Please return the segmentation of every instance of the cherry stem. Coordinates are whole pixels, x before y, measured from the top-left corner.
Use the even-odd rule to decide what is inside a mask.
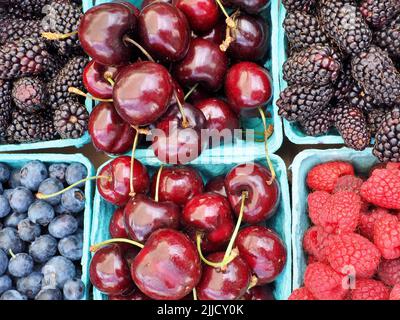
[[[9,252],[12,258],[15,258],[16,256],[13,252],[11,248],[10,247]]]
[[[48,40],[61,40],[69,38],[79,33],[77,32],[79,31],[73,31],[73,32],[62,34],[58,33],[46,32],[42,32],[41,35],[44,38]]]
[[[233,27],[227,24],[226,31],[225,39],[220,46],[220,50],[224,52],[227,51],[231,43],[235,40],[235,36],[233,33],[236,29],[236,22],[237,18],[240,13],[239,9],[238,11],[237,9],[230,17],[235,24],[235,26]]]
[[[221,268],[228,264],[236,258],[238,254],[238,252],[234,251],[232,253],[228,260],[226,262],[223,260],[220,262],[212,262],[206,259],[203,254],[201,248],[202,236],[199,232],[196,236],[196,240],[197,248],[199,255],[201,259],[205,264],[215,268]]]
[[[193,300],[197,301],[198,300],[197,291],[195,287],[193,289]]]
[[[139,135],[140,134],[139,130],[136,130],[136,134],[135,135],[133,144],[132,149],[131,159],[130,170],[130,194],[128,194],[132,197],[135,196],[134,185],[134,167],[135,155],[135,151],[137,147]]]
[[[181,103],[177,94],[175,90],[174,92],[175,98],[176,99],[179,110],[182,116],[182,126],[183,128],[187,128],[189,127],[189,123],[186,117],[182,103]]]
[[[185,102],[194,91],[198,86],[200,84],[196,83],[195,85],[191,87],[191,88],[184,97]]]
[[[95,252],[102,247],[112,243],[127,243],[141,248],[142,250],[144,247],[144,245],[140,243],[129,239],[121,238],[113,238],[99,243],[94,245],[90,246],[90,252]]]
[[[265,148],[266,158],[271,174],[271,179],[267,181],[267,185],[271,185],[275,179],[276,175],[274,168],[269,155],[268,146],[268,138],[272,135],[273,131],[273,126],[271,125],[267,126],[266,117],[264,111],[261,107],[258,107],[259,113],[260,113],[263,124],[264,130],[264,142]]]
[[[115,82],[112,78],[112,76],[110,72],[108,71],[107,70],[104,74],[104,76],[105,80],[109,82],[112,87],[114,87],[115,83]]]
[[[155,62],[155,61],[149,53],[138,43],[134,40],[129,37],[130,36],[125,35],[123,38],[123,41],[126,42],[133,44],[136,47],[146,56],[149,61]]]
[[[158,171],[156,180],[155,199],[156,202],[159,202],[159,186],[161,174],[163,169],[163,165],[161,165]]]
[[[248,286],[247,290],[249,290],[257,285],[258,281],[258,280],[257,276],[253,275],[250,280],[249,286]]]
[[[82,179],[67,187],[55,193],[50,194],[46,194],[39,192],[35,196],[39,199],[47,199],[60,195],[73,188],[81,184],[91,180],[104,179],[111,181],[111,177],[107,176],[92,176],[94,177],[89,177]]]
[[[234,20],[230,17],[225,8],[220,0],[215,0],[218,5],[225,16],[226,18],[225,23],[232,28],[235,28],[236,26],[236,24]]]
[[[92,95],[84,93],[84,92],[77,88],[73,87],[69,87],[68,90],[68,92],[74,94],[82,96],[86,98],[88,98],[96,101],[105,102],[113,102],[113,99],[104,99],[93,97]]]

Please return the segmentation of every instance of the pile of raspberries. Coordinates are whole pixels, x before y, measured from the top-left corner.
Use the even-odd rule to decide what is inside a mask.
[[[321,164],[311,169],[307,177],[307,184],[311,192],[308,197],[308,209],[309,217],[313,225],[304,234],[303,247],[308,256],[308,263],[304,276],[304,286],[293,291],[288,300],[400,300],[400,164],[393,163],[376,165],[370,171],[368,180],[357,176],[351,163],[336,161]]]

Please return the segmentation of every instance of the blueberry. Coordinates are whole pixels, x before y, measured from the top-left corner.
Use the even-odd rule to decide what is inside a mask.
[[[0,300],[27,300],[27,297],[23,295],[21,295],[18,291],[14,290],[8,290],[1,295]]]
[[[49,235],[43,235],[35,239],[35,242],[34,240],[29,247],[29,253],[32,257],[34,261],[38,263],[42,263],[46,262],[56,254],[57,250],[57,240],[51,236]]]
[[[5,218],[3,222],[5,227],[8,227],[17,228],[18,225],[20,221],[25,220],[23,219],[27,218],[27,214],[23,213],[13,212],[13,213],[9,215]]]
[[[14,189],[4,189],[3,194],[6,198],[10,201],[12,193],[13,193]]]
[[[38,293],[41,289],[42,284],[43,276],[40,272],[32,272],[31,274],[25,277],[21,278],[20,277],[17,281],[16,287],[17,285],[17,290],[22,294],[26,296],[30,299],[33,299]]]
[[[21,185],[32,191],[37,191],[41,182],[43,182],[48,176],[48,172],[46,167],[44,163],[37,160],[28,162],[20,171],[21,181]]]
[[[3,194],[4,190],[2,183],[0,181],[0,194]]]
[[[57,256],[52,258],[44,265],[42,269],[42,273],[45,277],[51,275],[55,275],[56,284],[58,288],[62,289],[66,281],[72,279],[76,276],[76,272],[74,264],[68,259],[61,256]]]
[[[79,279],[72,279],[70,280],[69,280],[64,284],[63,291],[64,296],[65,300],[80,300],[83,298],[84,292],[84,287],[85,289],[83,282]]]
[[[68,165],[64,163],[56,163],[49,166],[49,175],[51,178],[55,178],[59,180],[64,183],[65,181],[65,176]]]
[[[14,189],[20,186],[21,186],[21,182],[20,169],[13,169],[11,173],[9,182],[8,182],[10,187]]]
[[[31,221],[35,223],[39,224],[43,226],[47,226],[54,218],[55,215],[53,207],[48,203],[43,200],[37,200],[29,207],[28,212],[28,216]]]
[[[72,215],[64,214],[58,216],[51,221],[48,227],[49,234],[50,234],[54,237],[60,239],[70,235],[76,232],[78,228],[78,222]]]
[[[2,249],[8,254],[10,249],[16,254],[22,252],[24,248],[24,245],[22,241],[18,236],[17,230],[13,228],[7,227],[1,230],[0,231],[0,249]]]
[[[11,278],[7,275],[2,275],[4,276],[0,276],[0,295],[6,291],[11,289],[12,287],[12,282]]]
[[[23,219],[25,220],[20,221],[17,227],[19,236],[23,241],[30,242],[34,241],[37,237],[39,237],[41,233],[41,229],[39,225],[34,223],[28,219]]]
[[[60,290],[56,288],[46,288],[48,289],[43,289],[35,296],[35,300],[62,300],[62,294]]]
[[[82,257],[83,237],[82,233],[78,233],[64,238],[59,241],[58,245],[58,249],[61,255],[73,261],[77,261],[81,259]]]
[[[10,167],[6,164],[4,163],[0,163],[0,182],[5,183],[3,182],[7,182],[10,178],[11,171]]]
[[[4,274],[7,269],[8,265],[8,257],[4,250],[0,249],[0,276]]]
[[[54,208],[55,213],[58,215],[63,214],[70,213],[67,209],[60,204],[61,205],[59,205],[55,207]]]
[[[12,193],[9,200],[10,205],[13,210],[20,213],[24,213],[28,211],[29,206],[34,202],[34,197],[31,191],[24,187],[17,187]]]
[[[53,178],[48,178],[41,183],[39,187],[38,192],[46,195],[51,194],[53,194],[60,191],[64,189],[62,182],[57,179]],[[53,206],[54,206],[58,205],[61,201],[61,195],[57,195],[43,200],[49,203]]]
[[[85,196],[82,190],[81,190],[77,188],[72,188],[64,193],[62,196],[61,201],[62,206],[67,210],[72,213],[77,213],[85,209]]]
[[[11,210],[9,202],[6,196],[2,195],[0,195],[0,218],[3,218],[9,214]]]
[[[32,257],[29,255],[25,253],[19,253],[17,254],[12,256],[9,262],[8,269],[8,271],[12,276],[17,277],[24,277],[32,273],[34,263]]]
[[[86,178],[88,174],[87,169],[85,166],[80,163],[72,163],[66,168],[65,178],[68,185],[71,185],[81,180]],[[83,182],[78,185],[78,187],[82,187],[86,184]]]

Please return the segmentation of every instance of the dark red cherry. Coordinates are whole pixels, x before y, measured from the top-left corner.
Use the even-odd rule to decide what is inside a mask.
[[[166,110],[173,94],[173,88],[172,79],[166,68],[159,64],[149,61],[145,61],[132,64],[122,69],[117,76],[114,88],[113,95],[114,104],[117,111],[123,119],[131,125],[140,126],[149,125],[158,119]]]
[[[206,32],[213,28],[217,23],[219,19],[220,15],[220,10],[216,1],[212,0],[173,0],[172,4],[182,11],[186,16],[189,22],[191,28],[193,32],[197,33]]]
[[[114,295],[119,295],[132,290],[134,286],[130,275],[130,271],[128,265],[123,256],[123,252],[121,248],[118,244],[111,244],[97,250],[91,259],[89,271],[91,283],[99,290],[105,294]]]
[[[145,246],[139,253],[135,259],[131,267],[131,272],[132,278],[137,286],[144,294],[153,299],[164,300],[177,300],[181,299],[191,292],[198,283],[201,276],[201,265],[199,255],[193,242],[184,234],[178,231],[169,229],[162,229],[154,232],[147,241]]]
[[[165,61],[176,61],[182,59],[188,51],[190,39],[190,28],[187,20],[184,14],[179,9],[168,3],[164,2],[154,2],[144,7],[139,17],[138,22],[139,37],[144,48],[149,51],[150,55],[158,59]]]
[[[85,68],[83,74],[83,80],[85,87],[89,93],[93,96],[97,98],[104,99],[111,99],[112,97],[113,87],[109,81],[107,81],[107,78],[114,80],[119,70],[119,68],[111,66],[106,66],[98,63],[93,59]]]
[[[247,263],[251,269],[253,274],[257,277],[257,285],[261,285],[273,282],[281,273],[286,263],[286,248],[280,237],[273,231],[262,226],[249,226],[239,231],[235,243],[240,255]]]
[[[226,32],[226,27],[227,27],[225,22],[222,18],[222,20],[219,20],[215,26],[213,26],[213,28],[206,32],[200,33],[198,33],[198,37],[212,42],[219,46],[225,40]]]
[[[112,154],[121,154],[127,152],[132,146],[135,134],[135,130],[119,116],[112,103],[106,103],[102,102],[96,106],[90,114],[89,123],[89,133],[92,139],[93,144],[96,149]]]
[[[124,206],[130,198],[130,177],[131,157],[127,156],[121,156],[114,159],[103,167],[100,171],[99,175],[102,176],[109,178],[97,179],[97,187],[100,194],[106,201],[118,206]],[[133,184],[135,193],[146,193],[149,188],[149,178],[146,167],[139,161],[135,159],[134,164],[134,169]]]
[[[271,172],[265,167],[256,163],[249,163],[236,166],[228,173],[225,179],[225,186],[228,198],[236,215],[239,215],[242,199],[242,193],[247,192],[247,197],[244,208],[243,221],[252,224],[256,224],[272,217],[275,213],[279,205],[280,193],[279,185],[276,179],[273,180],[272,184],[268,184],[271,179]]]
[[[170,201],[180,206],[184,205],[192,198],[197,195],[202,193],[204,188],[204,183],[199,173],[194,168],[187,166],[172,166],[170,167],[164,167],[160,175],[158,193],[159,197],[159,201]],[[157,174],[154,174],[152,179],[151,188],[152,197],[154,198],[156,191]]]
[[[172,0],[143,0],[142,4],[141,5],[141,9],[145,8],[148,5],[155,2],[161,2],[172,3]]]
[[[241,62],[234,65],[228,70],[225,81],[225,91],[229,104],[238,109],[253,109],[268,103],[272,96],[272,85],[271,78],[267,70],[257,64],[250,62]]]
[[[140,251],[140,248],[131,244],[125,243],[119,243],[119,244],[123,249],[123,255],[125,260],[127,261],[129,267],[129,269],[137,255]]]
[[[233,7],[242,9],[244,11],[250,14],[257,14],[267,8],[270,2],[270,0],[227,0],[228,4]]]
[[[221,195],[225,197],[227,197],[225,186],[225,176],[221,175],[209,180],[205,187],[205,191],[208,192],[213,192]]]
[[[240,299],[247,300],[275,300],[275,299],[273,295],[271,287],[267,285],[263,286],[259,286],[253,287],[251,289],[247,290],[243,297]]]
[[[180,208],[172,202],[157,202],[150,198],[144,195],[139,194],[129,200],[124,210],[124,215],[126,228],[131,239],[144,243],[153,232],[163,228],[176,229],[179,227],[180,213]]]
[[[251,277],[251,272],[245,261],[239,256],[226,266],[226,270],[222,271],[221,268],[216,268],[206,265],[203,268],[203,272],[201,280],[197,287],[196,287],[199,300],[236,300],[244,295],[250,283]],[[214,262],[221,262],[224,256],[224,252],[218,252],[207,256],[207,260]]]
[[[137,18],[129,7],[120,3],[105,3],[93,7],[84,14],[81,20],[78,33],[81,45],[85,52],[91,57],[98,62],[105,65],[123,65],[129,62],[132,57],[133,47],[125,44],[123,40],[124,36],[134,32],[137,24]]]
[[[202,100],[210,98],[214,96],[214,93],[208,91],[200,86],[196,86],[192,92],[189,96],[186,101],[194,105],[196,103]]]
[[[150,298],[145,295],[137,289],[134,289],[133,291],[127,294],[115,295],[111,295],[108,297],[110,301],[111,300],[124,300],[126,301],[131,300],[129,301],[138,300],[150,300]]]
[[[112,238],[129,238],[128,234],[125,227],[124,210],[123,208],[117,208],[114,212],[114,213],[110,221],[109,227],[109,231]]]
[[[188,128],[183,126],[182,114],[181,114],[177,105],[173,105],[156,124],[156,131],[153,130],[153,138],[152,147],[156,156],[163,162],[170,164],[185,164],[195,159],[201,154],[205,147],[207,142],[201,139],[201,130],[206,128],[206,121],[202,112],[186,102],[183,106],[184,112],[188,122]]]
[[[184,103],[184,100],[185,94],[182,88],[179,83],[175,80],[173,78],[173,88],[174,92],[169,103],[169,106],[173,105],[177,103],[177,99],[175,98],[178,98],[181,103]]]
[[[228,60],[224,52],[220,50],[218,45],[210,41],[198,38],[192,40],[187,54],[184,59],[179,62],[175,65],[174,72],[175,78],[183,85],[190,87],[198,83],[208,90],[216,91],[222,86],[225,75],[227,71],[228,64]]]

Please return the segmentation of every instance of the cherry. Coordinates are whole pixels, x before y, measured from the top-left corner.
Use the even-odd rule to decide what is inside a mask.
[[[224,40],[225,39],[226,31],[226,24],[224,20],[220,20],[215,26],[207,32],[199,33],[198,36],[200,38],[211,41],[217,45],[219,46]]]
[[[199,256],[193,242],[184,234],[178,231],[169,229],[161,229],[154,232],[147,241],[145,246],[136,257],[131,267],[131,276],[137,286],[144,294],[153,299],[164,300],[178,300],[183,298],[192,291],[199,281],[201,276],[201,265]]]
[[[97,179],[97,187],[100,194],[106,201],[118,206],[124,206],[128,201],[130,197],[130,191],[131,157],[127,156],[121,156],[114,159],[102,168],[99,175],[102,176],[108,177],[108,179]],[[135,159],[133,166],[134,167],[133,174],[134,172],[133,181],[134,191],[137,193],[146,193],[149,188],[149,178],[146,167],[139,161]]]
[[[110,221],[109,227],[109,231],[112,238],[129,238],[125,225],[124,213],[124,209],[122,208],[117,208],[114,212],[114,213]]]
[[[132,244],[121,242],[122,243],[118,243],[123,249],[123,254],[124,258],[127,262],[129,267],[130,268],[133,262],[137,255],[140,251],[140,248],[138,247],[132,246]],[[124,219],[124,215],[122,214],[123,219]],[[128,238],[127,236],[125,239]]]
[[[228,5],[235,7],[235,8],[239,8],[246,12],[250,14],[257,14],[267,8],[270,3],[270,0],[228,0]]]
[[[118,0],[113,0],[112,2],[120,3],[128,7],[135,16],[138,17],[140,13],[140,10],[134,5],[128,1]]]
[[[91,260],[89,271],[91,283],[99,290],[105,294],[114,295],[118,295],[129,292],[133,289],[133,284],[128,265],[123,256],[123,251],[120,245],[116,244],[111,244],[97,250]]]
[[[250,288],[244,295],[242,298],[244,300],[275,300],[274,296],[273,295],[271,287],[267,285],[263,286],[258,286]]]
[[[126,4],[118,3],[105,3],[93,7],[86,12],[81,19],[78,33],[81,45],[85,52],[91,57],[98,62],[105,65],[123,65],[129,62],[132,56],[133,48],[125,44],[124,40],[124,36],[134,32],[137,24],[137,18],[130,8]]]
[[[117,76],[114,88],[113,95],[114,104],[117,111],[124,120],[130,124],[136,126],[143,126],[151,124],[155,121],[165,112],[173,93],[173,88],[172,79],[166,68],[156,63],[147,61],[132,64],[122,69]]]
[[[213,192],[221,195],[225,197],[227,197],[227,195],[225,187],[225,176],[222,175],[220,176],[215,177],[209,181],[208,182],[205,187],[205,191],[208,192]]]
[[[184,205],[195,196],[201,194],[204,188],[203,180],[197,171],[191,167],[187,166],[172,166],[163,168],[160,174],[158,191],[159,197],[159,201],[170,201],[180,206]],[[155,174],[152,179],[151,190],[152,197],[155,197],[157,174]]]
[[[206,32],[213,28],[217,23],[219,19],[220,15],[219,8],[217,4],[214,0],[173,0],[172,4],[182,11],[186,16],[189,22],[191,29],[196,33]]]
[[[158,202],[144,195],[138,194],[129,201],[125,207],[124,212],[125,224],[131,239],[141,242],[145,242],[150,235],[155,231],[162,228],[176,229],[179,227],[180,209],[177,205],[171,202]]]
[[[241,62],[234,65],[228,70],[225,81],[225,92],[230,105],[238,109],[254,109],[268,103],[272,96],[272,87],[271,78],[267,70],[257,64],[250,62]]]
[[[188,51],[190,39],[190,30],[188,22],[184,14],[179,9],[168,3],[164,2],[154,2],[143,8],[138,20],[138,30],[141,43],[149,52],[150,54],[163,61],[176,61],[182,59]]]
[[[122,120],[122,119],[116,111],[114,107],[111,103],[106,103],[102,102],[96,106],[90,114],[89,123],[89,133],[92,139],[93,145],[99,150],[113,154],[119,154],[127,152],[131,147],[133,143],[135,131],[129,124]]]
[[[172,81],[174,93],[169,103],[169,106],[173,105],[177,103],[177,97],[182,104],[184,101],[185,94],[182,88],[177,81],[173,79]]]
[[[174,73],[175,77],[182,85],[184,84],[190,87],[198,83],[207,89],[212,91],[216,91],[222,86],[223,80],[227,71],[228,64],[228,60],[224,52],[219,49],[219,46],[211,41],[198,38],[192,40],[187,54],[184,59],[177,63],[174,68]]]
[[[196,86],[186,100],[188,102],[194,104],[202,100],[210,98],[214,96],[212,93],[198,85],[196,85]]]
[[[247,262],[253,273],[257,278],[257,285],[261,285],[273,282],[279,275],[282,271],[285,265],[287,255],[285,245],[279,236],[273,231],[262,226],[249,226],[239,231],[235,244],[241,257]]]
[[[114,295],[110,295],[109,298],[109,300],[131,300],[129,301],[138,300],[150,300],[150,298],[145,295],[137,289],[136,289],[131,292],[127,294]]]
[[[241,164],[235,167],[228,173],[225,179],[225,186],[228,198],[236,215],[239,215],[240,211],[241,201],[243,192],[247,192],[248,195],[245,203],[245,207],[243,217],[243,221],[252,224],[257,224],[273,216],[279,204],[280,196],[280,188],[275,178],[271,183],[271,173],[268,169],[261,165],[256,163]]]
[[[142,4],[141,5],[142,10],[144,8],[148,5],[155,2],[161,2],[172,3],[172,0],[143,0]]]
[[[238,256],[222,269],[220,268],[216,268],[207,265],[203,267],[203,274],[200,282],[196,288],[199,300],[236,300],[243,296],[249,286],[251,278],[251,272],[245,261],[239,256]],[[220,262],[225,254],[222,252],[218,252],[212,254],[207,257],[207,260],[214,262]]]

